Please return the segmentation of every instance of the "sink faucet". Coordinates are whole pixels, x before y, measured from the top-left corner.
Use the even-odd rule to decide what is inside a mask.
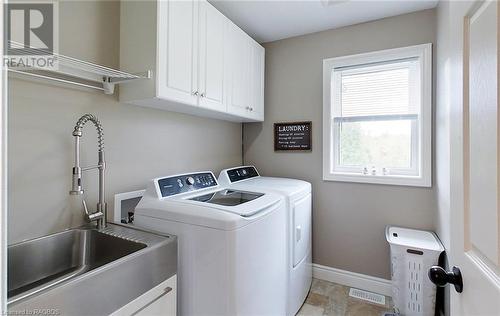
[[[86,216],[90,222],[96,221],[98,230],[99,229],[106,227],[106,223],[107,205],[105,201],[105,173],[104,175],[105,168],[104,153],[103,130],[102,126],[97,117],[91,114],[84,114],[77,122],[72,134],[75,138],[75,157],[74,166],[72,170],[72,189],[70,192],[71,195],[83,195],[84,191],[82,185],[82,171],[98,169],[99,173],[99,179],[98,183],[99,187],[97,210],[94,212],[89,212],[84,198],[82,201]],[[96,126],[98,137],[98,165],[81,168],[80,165],[80,138],[82,135],[82,129],[89,120]]]

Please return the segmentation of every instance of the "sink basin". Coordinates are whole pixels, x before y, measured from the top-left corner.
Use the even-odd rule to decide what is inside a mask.
[[[71,315],[100,315],[109,314],[136,298],[175,274],[177,267],[177,240],[175,236],[161,235],[130,227],[126,225],[110,224],[105,228],[100,230],[88,227],[77,228],[8,246],[8,306],[9,312],[44,308],[57,309],[60,314]],[[97,302],[89,305],[88,302]]]
[[[42,287],[60,282],[68,278],[82,274],[135,252],[146,247],[144,244],[120,238],[90,229],[75,229],[15,245],[8,248],[8,298]]]

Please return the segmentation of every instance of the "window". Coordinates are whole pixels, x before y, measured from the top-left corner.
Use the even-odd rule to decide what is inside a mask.
[[[324,84],[324,125],[323,138],[324,142],[323,173],[324,180],[419,186],[431,186],[431,71],[431,43],[417,46],[393,49],[357,55],[327,59],[323,60]]]

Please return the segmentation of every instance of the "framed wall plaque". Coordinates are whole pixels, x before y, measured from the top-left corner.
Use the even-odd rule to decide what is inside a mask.
[[[274,151],[312,151],[312,121],[306,121],[304,122],[292,122],[274,123]]]

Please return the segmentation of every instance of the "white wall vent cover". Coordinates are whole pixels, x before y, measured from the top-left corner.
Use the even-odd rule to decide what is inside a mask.
[[[362,290],[353,288],[350,288],[349,292],[349,296],[352,297],[367,301],[373,303],[383,305],[385,305],[385,297],[386,296],[375,293]]]

